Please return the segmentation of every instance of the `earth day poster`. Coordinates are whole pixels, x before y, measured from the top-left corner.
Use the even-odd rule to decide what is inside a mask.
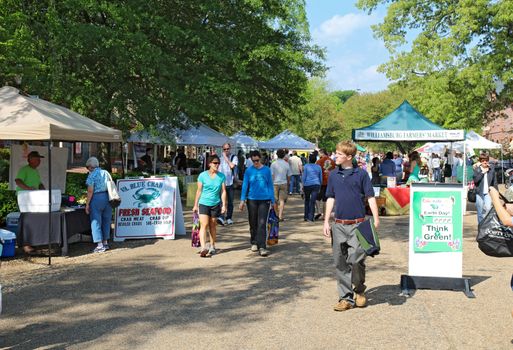
[[[462,233],[463,229],[462,216],[462,204],[461,191],[418,191],[413,194],[413,202],[410,208],[413,210],[413,244],[415,253],[448,252],[462,252]]]

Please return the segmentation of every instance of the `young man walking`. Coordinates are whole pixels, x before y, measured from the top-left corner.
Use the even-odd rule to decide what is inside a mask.
[[[302,162],[300,157],[298,157],[297,152],[294,150],[292,155],[288,160],[288,164],[290,168],[290,174],[291,178],[290,179],[289,194],[299,194],[300,190],[301,176],[303,168]]]
[[[284,149],[279,149],[277,152],[277,160],[271,164],[271,171],[273,180],[274,192],[274,196],[277,203],[279,203],[278,210],[278,216],[280,221],[283,221],[283,214],[284,206],[286,202],[288,197],[288,193],[290,177],[290,168],[288,164],[284,159],[286,153]]]
[[[337,166],[329,175],[326,193],[327,199],[323,233],[327,237],[331,236],[334,261],[336,272],[339,301],[334,307],[334,311],[344,311],[356,307],[365,307],[367,300],[364,293],[365,289],[365,253],[358,241],[355,230],[359,224],[365,220],[365,205],[363,197],[367,197],[373,215],[375,228],[378,228],[379,224],[378,210],[372,185],[367,172],[357,167],[353,167],[352,161],[357,152],[354,144],[348,141],[337,143],[335,162]],[[331,226],[329,219],[335,206],[335,222]]]
[[[233,224],[232,216],[233,214],[233,208],[234,188],[233,186],[235,170],[238,164],[238,160],[237,156],[231,153],[231,146],[229,143],[225,143],[222,148],[223,150],[222,154],[220,158],[220,164],[219,171],[225,175],[225,183],[227,199],[227,209],[225,217],[221,216],[217,218],[218,223],[222,225],[228,225]]]

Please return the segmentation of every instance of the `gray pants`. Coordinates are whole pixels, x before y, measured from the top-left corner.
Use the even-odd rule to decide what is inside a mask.
[[[337,286],[340,300],[344,299],[354,304],[353,291],[359,294],[364,292],[366,288],[365,284],[365,252],[361,247],[356,236],[355,230],[358,225],[347,225],[334,223],[332,226],[332,244],[334,263],[336,270]],[[354,290],[352,287],[354,284]]]

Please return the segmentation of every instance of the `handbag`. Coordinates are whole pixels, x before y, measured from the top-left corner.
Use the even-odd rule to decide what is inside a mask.
[[[267,222],[267,245],[270,246],[278,244],[279,234],[279,219],[274,209],[274,208],[271,207],[268,217]]]
[[[373,257],[379,254],[380,250],[380,244],[376,229],[374,225],[373,218],[364,221],[358,225],[355,231],[356,235],[361,247],[365,251],[366,255]]]
[[[107,188],[109,200],[111,207],[116,208],[121,204],[121,199],[117,190],[117,187],[111,176],[109,172],[107,172],[108,176],[107,184]]]
[[[475,185],[473,181],[469,183],[469,184],[467,196],[467,200],[470,202],[475,203],[476,201],[476,197],[477,195]]]
[[[476,238],[480,250],[486,255],[496,257],[513,257],[513,229],[502,224],[499,219],[495,209],[492,205],[492,207],[483,220],[478,224],[478,234]]]
[[[194,247],[199,247],[201,246],[199,233],[200,231],[200,224],[199,215],[197,212],[193,212],[193,220],[191,238],[191,246]]]

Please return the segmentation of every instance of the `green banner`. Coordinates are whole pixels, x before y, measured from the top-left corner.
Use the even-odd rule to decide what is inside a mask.
[[[413,193],[413,202],[410,207],[413,217],[413,227],[414,249],[415,253],[434,252],[462,252],[462,233],[463,225],[461,191],[438,191],[417,191]]]

